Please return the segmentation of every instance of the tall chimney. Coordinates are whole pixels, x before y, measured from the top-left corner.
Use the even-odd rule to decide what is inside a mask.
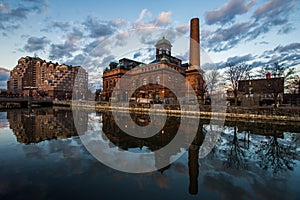
[[[192,18],[190,22],[190,62],[190,68],[193,69],[200,69],[200,47],[199,30],[199,18]]]

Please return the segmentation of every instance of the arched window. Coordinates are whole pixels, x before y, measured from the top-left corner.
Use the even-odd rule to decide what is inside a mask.
[[[145,77],[143,80],[143,85],[146,85],[147,83],[147,81]]]
[[[160,84],[160,76],[157,76],[156,79],[156,84]]]
[[[162,48],[159,48],[159,54],[162,54]]]
[[[153,84],[153,80],[151,75],[149,78],[149,84]]]
[[[110,80],[109,85],[109,87],[112,87],[112,80]]]

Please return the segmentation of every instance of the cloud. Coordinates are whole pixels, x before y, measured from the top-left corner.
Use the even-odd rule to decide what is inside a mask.
[[[18,29],[22,25],[21,21],[27,19],[29,15],[42,13],[47,7],[47,2],[44,0],[25,0],[25,5],[21,2],[18,3],[17,6],[12,7],[12,5],[5,3],[4,2],[0,3],[0,30],[5,31],[2,33],[8,35],[4,32],[15,30],[13,29]]]
[[[83,38],[83,34],[80,30],[73,28],[72,32],[68,33],[67,36],[66,40],[61,44],[52,44],[50,48],[50,53],[49,58],[55,60],[71,57],[72,57],[72,53],[80,49],[80,47],[76,44]]]
[[[109,63],[115,60],[115,57],[113,55],[109,55],[109,56],[104,57],[100,65],[100,67],[103,67],[104,68],[109,66]]]
[[[278,62],[290,67],[293,67],[300,64],[300,43],[289,43],[291,44],[283,45],[285,46],[279,45],[276,47],[274,49],[265,51],[260,57],[261,58],[263,58],[267,60],[265,63],[266,64],[270,64],[276,62]]]
[[[182,34],[184,34],[188,33],[189,29],[189,25],[188,24],[184,24],[182,25],[181,25],[177,27],[176,26],[176,31]]]
[[[293,10],[297,2],[297,0],[269,0],[269,1],[265,3],[256,9],[252,17],[253,17],[257,20],[261,20],[264,19],[269,22],[270,20],[273,21],[278,21],[278,19],[285,19],[289,16],[289,12]],[[284,21],[286,20],[282,20],[280,21]]]
[[[153,15],[146,9],[143,9],[140,13],[138,18],[135,22],[135,23],[139,23],[143,20],[146,15],[149,16]]]
[[[253,26],[253,24],[248,22],[245,22],[241,23],[236,23],[231,26],[227,28],[220,28],[218,29],[214,32],[209,35],[207,33],[207,37],[204,43],[204,46],[209,48],[209,50],[212,50],[216,52],[227,50],[235,46],[244,39],[249,37],[249,35],[248,35],[250,31]]]
[[[83,54],[79,54],[77,55],[71,59],[67,60],[66,63],[70,65],[77,66],[81,66],[86,58],[87,57]]]
[[[171,12],[169,11],[167,12],[161,12],[156,19],[156,25],[159,26],[164,26],[170,23]]]
[[[249,32],[249,35],[248,40],[251,40],[256,38],[260,35],[269,32],[273,27],[278,26],[282,26],[282,30],[278,32],[282,34],[288,33],[294,29],[292,25],[289,22],[289,17],[293,10],[295,9],[296,5],[296,0],[271,0],[258,7],[254,12],[252,16],[252,17],[255,21],[255,23],[253,23],[253,30]]]
[[[115,45],[118,46],[124,46],[128,43],[125,41],[128,39],[130,35],[128,31],[119,30],[115,38],[116,38],[116,42]]]
[[[274,51],[277,52],[281,52],[279,53],[286,52],[299,52],[300,54],[300,43],[293,43],[283,46],[280,45],[275,48]]]
[[[120,19],[116,19],[109,22],[112,26],[117,27],[118,27],[128,24],[128,22],[124,19],[118,18]]]
[[[219,24],[223,25],[233,21],[237,15],[240,15],[248,12],[249,9],[254,5],[254,1],[246,2],[243,0],[230,0],[230,1],[226,3],[219,9],[218,9],[211,11],[205,13],[205,20],[206,24],[210,25],[215,24]]]
[[[176,35],[182,32],[186,31],[184,26],[180,27],[179,26],[177,30],[174,28],[168,27],[170,25],[171,21],[170,21],[172,13],[170,11],[164,12],[159,13],[158,16],[153,19],[148,20],[150,21],[145,21],[144,19],[146,15],[151,16],[151,14],[147,9],[143,9],[140,14],[137,20],[132,24],[132,28],[136,31],[139,40],[142,44],[147,45],[153,45],[158,41],[156,40],[161,39],[157,37],[167,36],[171,41],[171,39],[176,37]],[[169,28],[165,29],[165,33],[161,34],[166,27],[167,27]]]
[[[71,26],[70,22],[52,21],[54,22],[51,22],[50,26],[53,28],[56,28],[62,31],[66,31],[69,30],[69,29]]]
[[[58,60],[65,57],[72,57],[71,51],[72,52],[74,52],[76,49],[74,45],[66,43],[62,44],[52,44],[51,46],[49,58],[52,60]]]
[[[217,10],[206,13],[206,24],[211,25],[217,25],[215,30],[202,30],[202,37],[205,37],[204,47],[207,47],[209,51],[213,51],[218,52],[230,49],[243,42],[249,42],[269,32],[275,28],[273,27],[280,27],[278,34],[286,34],[294,30],[293,24],[289,22],[289,17],[296,6],[296,0],[291,0],[287,1],[283,0],[279,0],[269,1],[257,7],[255,11],[252,13],[251,17],[248,21],[234,22],[234,19],[237,14],[241,14],[248,11],[250,7],[252,7],[253,2],[246,3],[240,0],[231,0],[221,8]],[[232,6],[239,2],[240,10],[243,10],[243,12],[234,12],[239,6]],[[232,14],[225,14],[228,12]],[[234,23],[227,23],[232,22]]]
[[[115,29],[114,25],[108,22],[102,22],[97,19],[94,17],[89,16],[83,24],[84,25],[86,29],[90,34],[89,36],[93,38],[99,38],[105,36],[111,35],[114,33]]]
[[[4,68],[0,67],[0,88],[6,88],[7,86],[7,80],[8,80],[10,75],[10,71]]]
[[[44,36],[45,37],[30,37],[27,39],[27,43],[24,47],[23,49],[28,52],[33,52],[41,50],[44,50],[46,46],[51,42]]]
[[[229,63],[238,64],[250,61],[254,59],[254,57],[250,54],[246,54],[248,55],[240,56],[229,57],[226,62]]]
[[[111,52],[108,47],[111,43],[109,42],[112,42],[108,39],[103,39],[105,40],[95,40],[91,42],[84,47],[83,52],[92,57],[102,57],[103,55],[107,55]]]

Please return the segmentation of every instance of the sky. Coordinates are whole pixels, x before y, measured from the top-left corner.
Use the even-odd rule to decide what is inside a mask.
[[[201,42],[201,48],[210,62],[220,69],[224,67],[227,62],[238,63],[245,62],[257,67],[276,62],[295,68],[299,71],[300,67],[300,5],[299,0],[253,0],[181,1],[147,1],[133,0],[129,1],[119,0],[110,1],[88,0],[84,1],[56,0],[0,0],[0,88],[5,88],[9,73],[16,65],[19,58],[27,56],[37,56],[47,61],[84,66],[89,72],[90,78],[95,81],[95,85],[99,86],[103,69],[112,61],[116,61],[124,56],[148,63],[154,56],[154,44],[164,35],[173,45],[173,53],[184,60],[188,60],[189,23],[190,19],[196,17],[200,18]]]

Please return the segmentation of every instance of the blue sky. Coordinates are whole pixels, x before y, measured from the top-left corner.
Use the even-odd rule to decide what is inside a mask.
[[[177,47],[174,43],[184,37],[182,43],[188,43],[189,25],[189,20],[194,17],[199,17],[201,22],[201,46],[213,62],[221,69],[227,61],[234,62],[247,62],[256,66],[270,64],[276,61],[299,69],[300,59],[300,11],[300,4],[298,0],[237,0],[203,1],[143,1],[137,0],[125,1],[118,0],[101,2],[94,0],[81,1],[35,0],[0,0],[0,87],[4,87],[9,71],[15,67],[19,58],[23,56],[38,56],[48,61],[77,65],[86,65],[94,78],[100,78],[102,70],[107,66],[110,61],[118,59],[122,55],[127,54],[121,51],[135,52],[132,56],[138,59],[152,58],[153,52],[139,50],[138,47],[151,49],[156,41],[164,34],[173,43],[174,49],[182,58],[188,59],[187,49],[178,42]]]

